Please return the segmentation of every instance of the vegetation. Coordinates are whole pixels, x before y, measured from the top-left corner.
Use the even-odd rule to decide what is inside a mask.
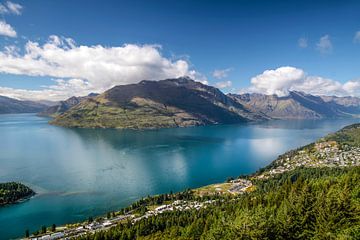
[[[300,168],[266,180],[256,180],[257,189],[253,192],[235,197],[218,195],[214,197],[224,201],[217,201],[213,204],[199,210],[175,211],[165,213],[140,220],[134,224],[130,223],[121,224],[106,231],[96,232],[95,234],[82,236],[78,239],[360,239],[360,167],[349,167],[347,168]]]
[[[2,205],[11,204],[34,195],[35,193],[33,190],[26,186],[20,183],[13,182],[9,182],[7,183],[0,183],[0,206]]]
[[[360,124],[354,124],[349,126],[348,126],[333,134],[328,135],[325,139],[329,141],[335,141],[339,143],[341,143],[342,146],[348,145],[349,146],[356,147],[360,147]]]

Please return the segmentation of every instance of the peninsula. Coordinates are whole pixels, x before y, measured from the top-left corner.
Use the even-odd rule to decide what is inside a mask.
[[[36,194],[35,193],[31,188],[30,188],[20,183],[12,182],[7,182],[5,183],[0,183],[0,207],[5,205],[10,204],[16,203],[26,199]]]

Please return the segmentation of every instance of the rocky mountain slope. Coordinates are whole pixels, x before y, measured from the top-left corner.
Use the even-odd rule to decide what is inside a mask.
[[[353,97],[339,97],[317,96],[294,91],[289,93],[289,95],[284,97],[279,97],[275,95],[267,95],[254,93],[252,94],[243,94],[239,95],[233,94],[229,94],[230,97],[242,104],[250,111],[262,113],[272,118],[279,119],[315,119],[328,118],[351,117],[360,114],[360,99]]]
[[[255,113],[245,107],[233,98],[227,96],[216,88],[202,84],[184,76],[183,78],[171,79],[159,81],[149,81],[145,80],[135,84],[117,86],[109,90],[98,96],[84,100],[64,113],[56,117],[51,123],[57,125],[68,127],[90,127],[144,129],[148,128],[179,127],[213,124],[227,124],[258,120],[268,119],[268,117],[261,113]]]
[[[32,101],[23,101],[3,96],[0,96],[0,114],[17,113],[34,113],[39,112],[43,110],[48,107],[46,104],[36,102]]]
[[[55,117],[65,112],[71,108],[72,107],[87,99],[97,96],[99,94],[91,93],[87,96],[82,97],[78,97],[74,96],[66,100],[62,101],[61,101],[57,104],[49,107],[47,108],[43,111],[38,114],[40,116],[44,116]]]

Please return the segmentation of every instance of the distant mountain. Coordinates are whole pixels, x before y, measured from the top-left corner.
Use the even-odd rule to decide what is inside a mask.
[[[339,97],[317,96],[294,91],[289,93],[289,95],[284,97],[279,97],[275,95],[267,95],[255,93],[251,94],[248,93],[239,95],[235,94],[229,94],[229,96],[243,105],[250,111],[261,113],[276,119],[315,119],[328,118],[351,117],[360,114],[360,99],[353,97]]]
[[[33,101],[23,101],[3,96],[0,96],[0,114],[17,113],[34,113],[42,111],[49,106],[46,105],[46,104]]]
[[[38,114],[40,116],[46,116],[55,117],[65,112],[71,108],[72,107],[89,98],[91,98],[96,96],[99,95],[95,93],[91,93],[87,96],[81,97],[76,97],[74,96],[69,98],[69,99],[62,101],[61,101],[57,104],[51,106],[47,108],[43,111]]]
[[[234,99],[225,95],[221,91],[216,88],[194,81],[187,77],[181,78],[158,81],[149,81],[145,80],[135,84],[117,86],[96,97],[89,98],[77,104],[62,114],[56,117],[51,123],[62,126],[71,127],[85,127],[124,128],[137,129],[193,126],[211,124],[227,124],[258,120],[269,119],[265,115],[253,112]]]

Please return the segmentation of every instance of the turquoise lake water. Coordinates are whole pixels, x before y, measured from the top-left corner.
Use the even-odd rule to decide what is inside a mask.
[[[0,240],[23,236],[26,229],[37,230],[43,225],[62,224],[85,220],[90,216],[96,216],[126,206],[140,198],[149,195],[177,191],[223,181],[228,177],[253,172],[268,164],[283,152],[307,144],[328,133],[338,130],[344,126],[359,121],[355,119],[307,121],[273,121],[264,123],[168,129],[143,131],[100,129],[69,129],[48,125],[47,118],[38,117],[33,114],[14,114],[10,115],[0,115],[0,182],[11,181],[23,182],[33,188],[38,194],[30,200],[22,203],[0,208]]]

